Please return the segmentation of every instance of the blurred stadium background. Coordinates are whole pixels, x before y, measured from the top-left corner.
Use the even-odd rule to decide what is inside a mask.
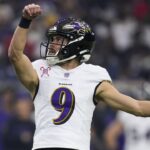
[[[97,42],[91,58],[90,63],[103,66],[108,70],[116,87],[121,91],[136,98],[142,98],[150,99],[150,0],[25,0],[21,1],[15,0],[0,0],[0,150],[31,150],[32,140],[32,136],[34,132],[33,113],[32,103],[31,102],[30,97],[24,87],[20,84],[10,63],[7,56],[8,47],[14,31],[19,21],[24,5],[34,2],[40,4],[43,9],[43,15],[34,21],[30,31],[26,47],[24,52],[31,58],[29,59],[34,60],[40,57],[40,42],[44,40],[44,35],[47,27],[55,22],[59,17],[71,15],[80,17],[86,21],[92,26],[96,33],[97,38],[96,41]],[[115,120],[116,111],[101,103],[95,110],[93,119],[92,130],[91,150],[108,150],[107,145],[103,136],[107,127],[114,118]],[[120,146],[120,150],[123,150],[123,140],[119,140]]]

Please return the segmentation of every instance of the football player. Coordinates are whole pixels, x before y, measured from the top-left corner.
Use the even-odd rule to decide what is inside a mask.
[[[138,117],[128,113],[121,111],[120,110],[117,114],[117,118],[110,124],[106,130],[105,135],[106,141],[108,146],[110,150],[117,150],[119,146],[119,136],[123,133],[125,137],[124,146],[124,150],[149,150],[150,146],[150,118],[148,118]]]
[[[34,137],[33,150],[39,150],[37,149],[45,150],[47,149],[52,150],[56,150],[56,148],[60,150],[67,150],[71,149],[76,150],[90,150],[90,129],[93,112],[95,105],[100,99],[112,107],[118,109],[140,116],[150,116],[150,102],[146,101],[138,101],[128,96],[122,94],[112,85],[110,76],[109,75],[105,68],[84,63],[90,58],[95,39],[95,35],[89,25],[80,19],[66,18],[58,20],[53,26],[48,29],[46,37],[47,41],[40,44],[45,47],[45,57],[32,63],[29,59],[23,52],[26,42],[30,24],[34,19],[42,13],[41,6],[34,4],[29,4],[24,7],[21,20],[15,31],[9,47],[9,57],[16,71],[18,77],[22,83],[30,92],[34,100],[36,129]]]

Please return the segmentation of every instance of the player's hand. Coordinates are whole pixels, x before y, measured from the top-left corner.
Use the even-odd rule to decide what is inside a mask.
[[[23,10],[22,13],[23,13],[23,17],[27,19],[31,20],[38,16],[42,13],[42,10],[40,6],[35,4],[28,4],[30,5],[26,5]]]

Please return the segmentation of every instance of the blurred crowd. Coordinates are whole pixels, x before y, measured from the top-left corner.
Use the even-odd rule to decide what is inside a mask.
[[[40,44],[45,38],[46,29],[56,21],[59,17],[76,16],[81,18],[90,24],[96,33],[96,43],[90,62],[91,63],[105,67],[110,74],[114,83],[120,91],[137,98],[150,98],[150,29],[150,0],[29,0],[20,1],[16,0],[0,0],[0,86],[0,150],[31,150],[32,140],[32,136],[34,132],[33,109],[30,97],[25,89],[21,86],[9,61],[7,54],[10,41],[13,33],[21,17],[23,7],[29,3],[36,3],[40,4],[43,10],[43,14],[33,22],[28,38],[25,50],[25,52],[33,62],[36,58],[40,58]],[[101,104],[96,109],[93,116],[92,131],[91,150],[108,150],[107,145],[104,140],[104,133],[111,121],[115,119],[116,112],[103,104]]]

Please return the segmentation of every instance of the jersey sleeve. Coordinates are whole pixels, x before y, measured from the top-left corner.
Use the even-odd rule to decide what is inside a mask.
[[[93,75],[95,80],[97,80],[97,83],[101,83],[101,82],[106,80],[112,82],[111,78],[108,72],[105,68],[99,66],[95,66],[94,68],[93,66],[93,71],[94,75]]]
[[[96,96],[96,91],[98,87],[103,81],[107,81],[112,82],[111,78],[107,70],[104,68],[100,66],[90,65],[88,65],[87,68],[88,71],[89,69],[88,74],[89,78],[90,76],[91,82],[95,83],[94,84],[94,92],[93,101],[95,105],[98,103],[98,99],[97,101],[95,94]]]
[[[98,74],[101,75],[101,79],[102,81],[105,80],[112,82],[111,78],[108,72],[105,68],[102,68],[102,71]]]

